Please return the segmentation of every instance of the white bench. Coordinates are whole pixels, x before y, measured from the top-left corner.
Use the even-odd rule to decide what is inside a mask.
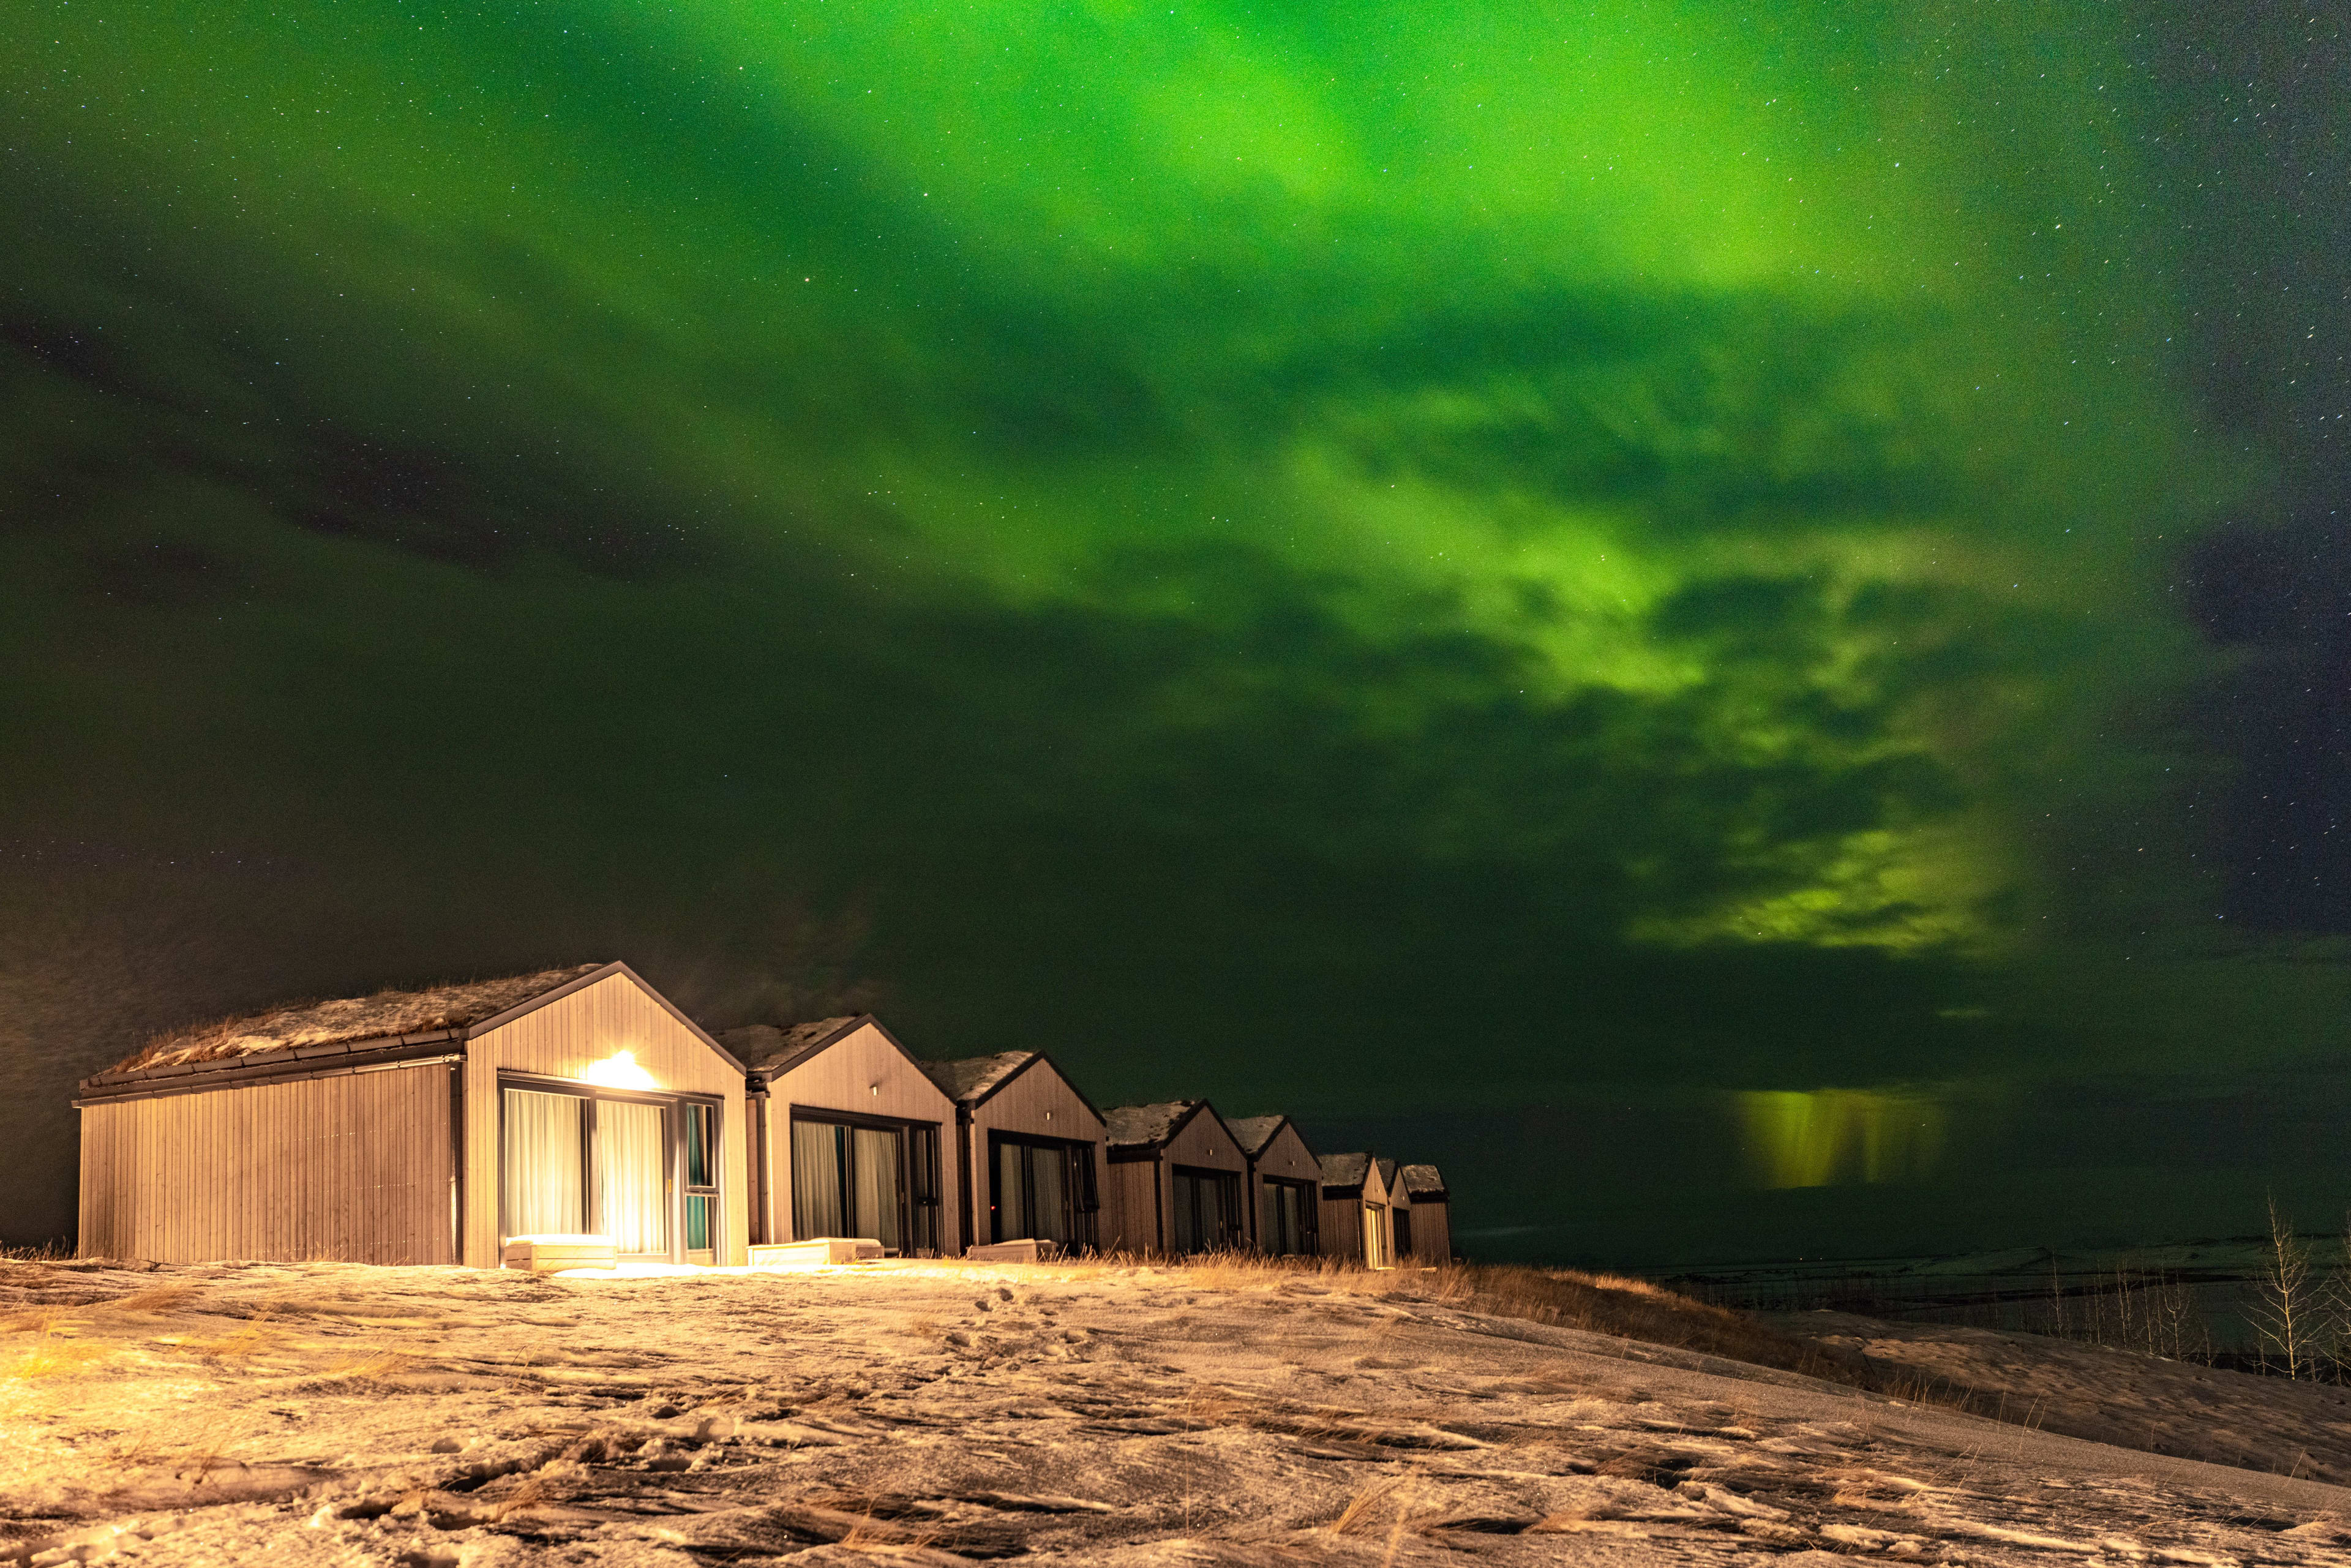
[[[613,1270],[617,1265],[616,1245],[609,1236],[580,1234],[515,1235],[505,1239],[502,1257],[503,1267],[540,1273],[576,1269]]]
[[[751,1268],[838,1264],[880,1260],[885,1255],[883,1244],[876,1239],[859,1238],[820,1238],[791,1242],[752,1245],[749,1249],[748,1263]]]

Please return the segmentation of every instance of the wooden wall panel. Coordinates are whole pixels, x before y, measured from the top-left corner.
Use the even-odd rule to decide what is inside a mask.
[[[1412,1228],[1415,1256],[1424,1261],[1442,1263],[1453,1256],[1449,1225],[1449,1203],[1442,1200],[1415,1202],[1412,1208]]]
[[[991,1178],[985,1166],[991,1131],[1092,1143],[1097,1189],[1103,1211],[1097,1217],[1098,1243],[1107,1249],[1110,1217],[1103,1150],[1104,1127],[1099,1116],[1049,1061],[1038,1061],[971,1112],[969,1165],[962,1175],[972,1195],[968,1207],[971,1233],[963,1237],[964,1247],[986,1239],[987,1197]]]
[[[465,1260],[473,1267],[499,1268],[503,1238],[499,1233],[499,1071],[508,1071],[583,1082],[590,1069],[626,1049],[653,1082],[655,1092],[718,1095],[723,1099],[720,1136],[721,1264],[747,1262],[749,1223],[747,1125],[743,1075],[629,975],[614,974],[484,1033],[468,1043],[465,1068]]]
[[[177,1095],[97,1102],[82,1108],[82,1251],[87,1255],[169,1261],[330,1260],[378,1263],[441,1263],[452,1260],[447,1218],[452,1155],[447,1134],[448,1065],[424,1065]]]
[[[1165,1251],[1163,1216],[1165,1206],[1160,1199],[1160,1188],[1165,1183],[1154,1181],[1161,1167],[1155,1159],[1111,1162],[1106,1166],[1101,1244],[1105,1252],[1154,1253]]]
[[[1351,1258],[1359,1262],[1364,1261],[1363,1228],[1360,1217],[1363,1207],[1360,1198],[1352,1196],[1341,1197],[1325,1196],[1322,1201],[1319,1218],[1321,1246],[1323,1255],[1337,1258]]]
[[[1167,1145],[1164,1155],[1166,1163],[1246,1174],[1247,1161],[1230,1134],[1210,1108],[1196,1114]]]
[[[908,1057],[871,1024],[865,1024],[770,1082],[768,1098],[770,1215],[768,1236],[793,1239],[789,1112],[792,1105],[934,1124],[939,1138],[943,1250],[951,1250],[962,1229],[963,1186],[954,1103]]]

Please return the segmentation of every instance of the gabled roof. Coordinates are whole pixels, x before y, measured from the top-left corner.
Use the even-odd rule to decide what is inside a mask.
[[[1442,1176],[1433,1165],[1416,1164],[1403,1166],[1399,1172],[1404,1189],[1416,1203],[1423,1201],[1446,1201],[1448,1196]]]
[[[721,1038],[743,1061],[747,1076],[754,1081],[768,1081],[779,1077],[869,1026],[916,1071],[926,1074],[926,1067],[873,1014],[868,1013],[784,1025],[752,1025],[728,1031]]]
[[[1107,1144],[1113,1147],[1159,1147],[1173,1138],[1181,1128],[1208,1106],[1205,1100],[1186,1100],[1113,1109],[1103,1114]]]
[[[1383,1187],[1392,1194],[1396,1190],[1396,1161],[1390,1157],[1379,1156],[1376,1161]]]
[[[1368,1153],[1356,1153],[1321,1155],[1319,1159],[1322,1183],[1327,1191],[1342,1192],[1360,1189],[1364,1184],[1371,1168],[1372,1157]]]
[[[1252,1160],[1264,1154],[1290,1120],[1286,1115],[1273,1115],[1227,1120],[1226,1124],[1234,1136],[1245,1156]]]
[[[1040,1056],[1035,1051],[1008,1051],[984,1056],[921,1062],[923,1070],[941,1090],[958,1103],[970,1104],[983,1100]]]
[[[925,1073],[951,1099],[967,1108],[976,1108],[1030,1070],[1040,1066],[1057,1075],[1080,1103],[1099,1120],[1104,1120],[1102,1113],[1045,1051],[1019,1051],[983,1056],[918,1063]]]
[[[137,1071],[164,1066],[185,1066],[297,1048],[456,1030],[509,1010],[607,967],[587,964],[485,980],[439,985],[411,991],[386,989],[366,997],[283,1004],[256,1012],[159,1034],[111,1071]]]
[[[723,1031],[718,1037],[753,1072],[783,1072],[812,1057],[850,1031],[872,1015],[848,1015],[786,1025],[755,1024]]]
[[[247,1070],[280,1073],[279,1063],[348,1061],[399,1054],[398,1049],[461,1044],[538,1008],[616,974],[625,976],[718,1054],[738,1066],[726,1049],[622,962],[579,965],[489,979],[439,985],[414,990],[386,989],[366,997],[293,1003],[159,1035],[120,1064],[84,1081],[85,1090],[100,1090],[133,1081]]]

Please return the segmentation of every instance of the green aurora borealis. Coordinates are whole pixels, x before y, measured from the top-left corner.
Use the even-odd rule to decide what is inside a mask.
[[[2192,382],[2181,226],[2158,144],[2169,106],[2113,7],[1647,5],[631,5],[69,4],[2,21],[0,568],[9,583],[5,843],[24,871],[0,902],[0,1070],[29,1145],[70,1165],[69,1082],[164,1024],[280,997],[615,955],[714,1017],[871,1002],[933,1054],[1044,1044],[1107,1102],[1192,1092],[1447,1160],[1499,1251],[1812,1248],[1833,1228],[1888,1240],[2251,1223],[2273,1155],[2254,1139],[2166,1175],[2156,1124],[2340,1064],[2346,986],[2335,948],[2230,933],[2197,800],[2226,769],[2179,717],[2217,666],[2173,591],[2188,541],[2273,482],[2274,455],[2218,432]],[[2069,1134],[2066,1109],[2116,1101],[2173,1108]],[[1625,1168],[1632,1148],[1670,1147],[1669,1175]]]

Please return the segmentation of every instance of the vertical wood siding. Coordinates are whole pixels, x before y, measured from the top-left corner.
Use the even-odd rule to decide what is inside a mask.
[[[789,1110],[794,1104],[846,1113],[933,1124],[939,1139],[943,1250],[951,1250],[961,1229],[963,1188],[953,1101],[874,1026],[866,1023],[771,1082],[768,1101],[770,1211],[767,1236],[793,1240]]]
[[[653,1081],[654,1092],[722,1096],[719,1174],[721,1220],[716,1250],[722,1265],[747,1262],[748,1223],[747,1141],[744,1076],[628,975],[616,973],[470,1040],[465,1066],[465,1263],[485,1269],[500,1266],[498,1072],[507,1071],[581,1081],[590,1068],[625,1049]]]
[[[82,1108],[80,1249],[84,1255],[162,1261],[329,1260],[389,1264],[451,1262],[452,1174],[449,1064],[440,1063],[151,1098],[97,1102]]]
[[[1102,1220],[1102,1246],[1105,1251],[1136,1253],[1161,1252],[1166,1249],[1159,1215],[1165,1206],[1155,1202],[1155,1173],[1160,1167],[1155,1158],[1107,1163]]]
[[[1444,1200],[1426,1200],[1413,1204],[1411,1222],[1415,1256],[1424,1261],[1441,1262],[1448,1260],[1452,1254],[1449,1227],[1449,1203]]]
[[[968,1207],[971,1232],[961,1239],[965,1247],[988,1239],[987,1216],[991,1177],[986,1166],[990,1132],[1091,1142],[1098,1194],[1103,1210],[1097,1219],[1099,1244],[1108,1249],[1110,1197],[1104,1187],[1105,1171],[1102,1157],[1103,1123],[1048,1060],[1034,1062],[972,1112],[969,1165],[962,1177],[972,1196],[969,1205],[957,1205],[959,1216]]]

